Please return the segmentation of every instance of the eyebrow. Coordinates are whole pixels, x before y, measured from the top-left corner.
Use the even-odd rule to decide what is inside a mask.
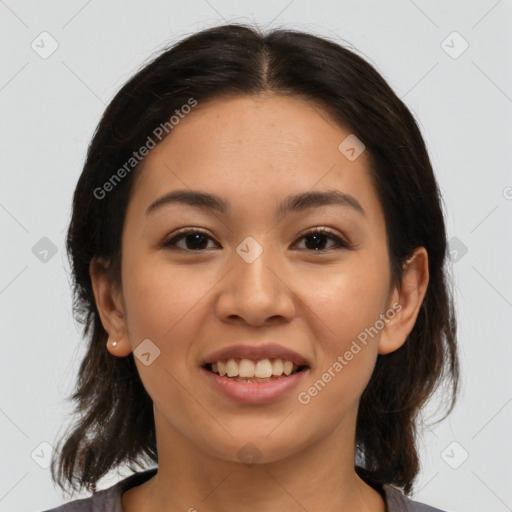
[[[316,207],[335,205],[349,208],[364,216],[366,212],[356,198],[348,194],[342,193],[336,190],[330,190],[326,191],[306,192],[289,196],[277,206],[277,216],[284,216],[293,212],[297,212]],[[229,202],[213,194],[203,192],[194,190],[177,190],[168,193],[157,199],[147,207],[145,214],[147,215],[156,211],[165,205],[172,204],[183,204],[206,210],[213,210],[225,214],[229,213],[231,209]]]

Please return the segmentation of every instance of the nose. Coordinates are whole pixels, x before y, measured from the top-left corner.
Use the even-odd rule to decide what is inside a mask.
[[[286,282],[290,279],[284,276],[283,267],[271,250],[265,248],[261,254],[252,262],[247,261],[235,252],[231,261],[233,268],[222,282],[223,284],[216,303],[216,314],[222,321],[246,323],[256,327],[272,323],[287,322],[291,321],[295,313],[295,304],[292,283]]]

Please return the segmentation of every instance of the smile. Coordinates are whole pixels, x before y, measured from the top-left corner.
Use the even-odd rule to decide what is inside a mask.
[[[303,366],[299,366],[291,361],[278,358],[271,359],[267,358],[254,361],[249,359],[243,358],[239,359],[231,358],[224,361],[220,360],[207,366],[213,373],[237,380],[257,378],[258,379],[273,379],[291,375],[304,368]]]
[[[204,374],[208,378],[214,389],[230,399],[241,403],[252,404],[263,404],[273,402],[283,397],[302,380],[309,367],[305,365],[299,366],[288,360],[266,358],[255,361],[248,359],[237,359],[231,358],[224,361],[220,360],[211,364],[207,364],[201,368]]]

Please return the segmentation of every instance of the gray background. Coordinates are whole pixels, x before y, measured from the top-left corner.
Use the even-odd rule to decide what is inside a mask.
[[[510,319],[512,312],[512,278],[507,262],[512,260],[510,225],[512,206],[511,143],[512,91],[512,1],[366,1],[289,0],[269,2],[213,0],[195,0],[187,2],[85,1],[56,2],[0,0],[1,73],[0,78],[0,154],[2,163],[0,177],[1,271],[0,275],[1,347],[0,446],[1,450],[0,511],[38,511],[68,501],[52,484],[46,464],[57,435],[64,433],[72,405],[64,400],[71,392],[82,353],[80,333],[72,318],[68,265],[64,250],[64,234],[69,219],[71,198],[92,133],[108,101],[146,58],[165,45],[195,31],[225,22],[256,22],[265,28],[279,26],[305,30],[350,43],[378,69],[419,120],[444,197],[456,288],[464,392],[456,410],[445,422],[424,427],[421,434],[422,468],[414,497],[448,511],[512,511],[510,419],[512,414]],[[105,478],[98,487],[107,487],[130,472],[124,469]],[[53,44],[59,47],[49,56]]]

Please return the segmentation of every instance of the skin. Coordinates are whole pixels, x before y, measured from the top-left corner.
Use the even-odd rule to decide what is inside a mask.
[[[378,354],[385,354],[400,348],[413,327],[428,284],[428,260],[425,248],[417,248],[406,266],[400,287],[392,287],[383,211],[370,178],[366,152],[351,162],[337,148],[350,133],[318,106],[297,98],[269,95],[218,98],[197,106],[147,157],[133,189],[126,214],[122,240],[122,287],[109,279],[104,260],[91,261],[91,274],[97,305],[110,342],[116,340],[119,344],[107,347],[113,357],[125,357],[148,337],[161,353],[148,367],[135,358],[141,380],[153,401],[159,458],[158,475],[122,495],[124,511],[158,512],[196,509],[201,512],[235,509],[239,511],[386,511],[382,495],[360,479],[354,471],[355,429],[359,399],[370,378]],[[217,349],[243,343],[257,345],[270,340],[302,354],[312,363],[300,386],[272,404],[241,405],[215,391],[198,368],[203,358]],[[299,403],[297,394],[308,389],[351,345],[357,335],[373,324],[395,304],[402,308],[307,405]],[[364,209],[365,215],[339,205],[319,206],[278,219],[275,206],[290,194],[334,189],[354,196]],[[167,205],[145,216],[148,205],[169,191],[189,188],[213,193],[230,202],[231,212],[227,215],[180,204]],[[207,229],[203,251],[194,250],[193,239],[182,238],[176,251],[158,245],[182,227]],[[319,252],[302,233],[313,227],[328,227],[337,237],[351,242],[352,248],[337,248],[335,240],[324,238]],[[253,263],[247,263],[235,250],[248,235],[254,238],[264,251]],[[249,442],[256,446],[262,456],[253,466],[242,463],[236,453]]]

